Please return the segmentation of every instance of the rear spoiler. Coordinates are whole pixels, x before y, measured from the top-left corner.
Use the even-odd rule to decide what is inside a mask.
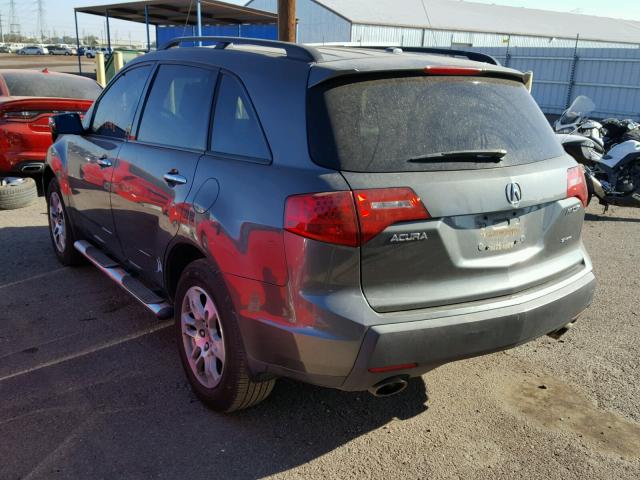
[[[395,73],[405,75],[443,75],[440,73],[432,73],[441,69],[448,69],[449,65],[435,65],[419,68],[410,68],[391,70],[387,69],[373,70],[356,70],[358,69],[333,70],[322,68],[322,65],[316,65],[311,68],[308,81],[308,89],[323,83],[339,78],[373,76]],[[524,73],[515,70],[486,68],[479,67],[473,75],[482,77],[499,78],[516,81],[527,86],[527,79]],[[464,73],[463,75],[468,75],[468,73]]]

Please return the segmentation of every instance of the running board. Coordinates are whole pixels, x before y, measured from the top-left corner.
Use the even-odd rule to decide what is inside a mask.
[[[83,240],[79,240],[74,243],[74,247],[95,266],[127,292],[151,311],[157,318],[162,319],[170,318],[173,314],[173,309],[170,303],[150,290],[138,280],[130,275],[116,262],[90,243]]]

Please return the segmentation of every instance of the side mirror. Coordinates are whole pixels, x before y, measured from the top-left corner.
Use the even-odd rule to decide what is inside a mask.
[[[58,136],[67,134],[80,135],[84,134],[84,128],[79,114],[75,113],[66,113],[52,116],[49,120],[49,124],[54,142],[57,140]]]

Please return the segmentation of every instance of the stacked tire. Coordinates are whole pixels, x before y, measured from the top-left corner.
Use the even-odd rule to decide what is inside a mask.
[[[0,177],[0,210],[11,210],[25,207],[34,202],[37,198],[37,187],[34,179],[30,178],[4,177]]]

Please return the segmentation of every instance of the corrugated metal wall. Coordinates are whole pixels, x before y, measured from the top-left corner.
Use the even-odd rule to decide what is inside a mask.
[[[513,47],[573,48],[576,42],[576,38],[550,38],[490,33],[450,31],[390,26],[352,24],[351,42],[381,42],[401,43],[406,46],[421,46],[449,47],[453,44],[464,45],[476,47],[501,47],[509,45]],[[623,44],[588,41],[580,41],[579,46],[583,48],[627,48],[636,49],[640,47],[640,42],[636,44]]]
[[[351,23],[329,10],[310,0],[297,0],[296,13],[299,20],[298,29],[298,41],[302,43],[345,42],[350,41],[351,35]],[[272,12],[277,12],[277,0],[253,0],[245,6]]]
[[[493,55],[505,65],[523,71],[530,70],[534,72],[534,84],[532,94],[544,112],[550,114],[560,114],[577,95],[586,95],[594,101],[597,107],[596,116],[604,118],[610,116],[640,120],[640,49],[598,48],[509,48],[473,48],[480,51]]]
[[[610,116],[640,119],[640,49],[638,45],[585,41],[573,39],[553,39],[484,33],[439,31],[387,26],[359,25],[353,24],[351,41],[358,43],[385,43],[409,46],[425,46],[449,48],[466,48],[491,54],[504,64],[522,71],[534,71],[534,85],[532,94],[546,114],[560,114],[577,95],[587,95],[594,101],[598,108],[596,115],[602,117]]]
[[[203,35],[216,36],[236,36],[252,38],[273,39],[277,39],[277,25],[273,24],[265,25],[246,25],[207,25],[203,26]],[[182,36],[195,36],[197,32],[195,27],[188,26],[186,27],[182,26],[164,27],[159,26],[156,30],[157,34],[157,43],[160,48],[170,40]]]

